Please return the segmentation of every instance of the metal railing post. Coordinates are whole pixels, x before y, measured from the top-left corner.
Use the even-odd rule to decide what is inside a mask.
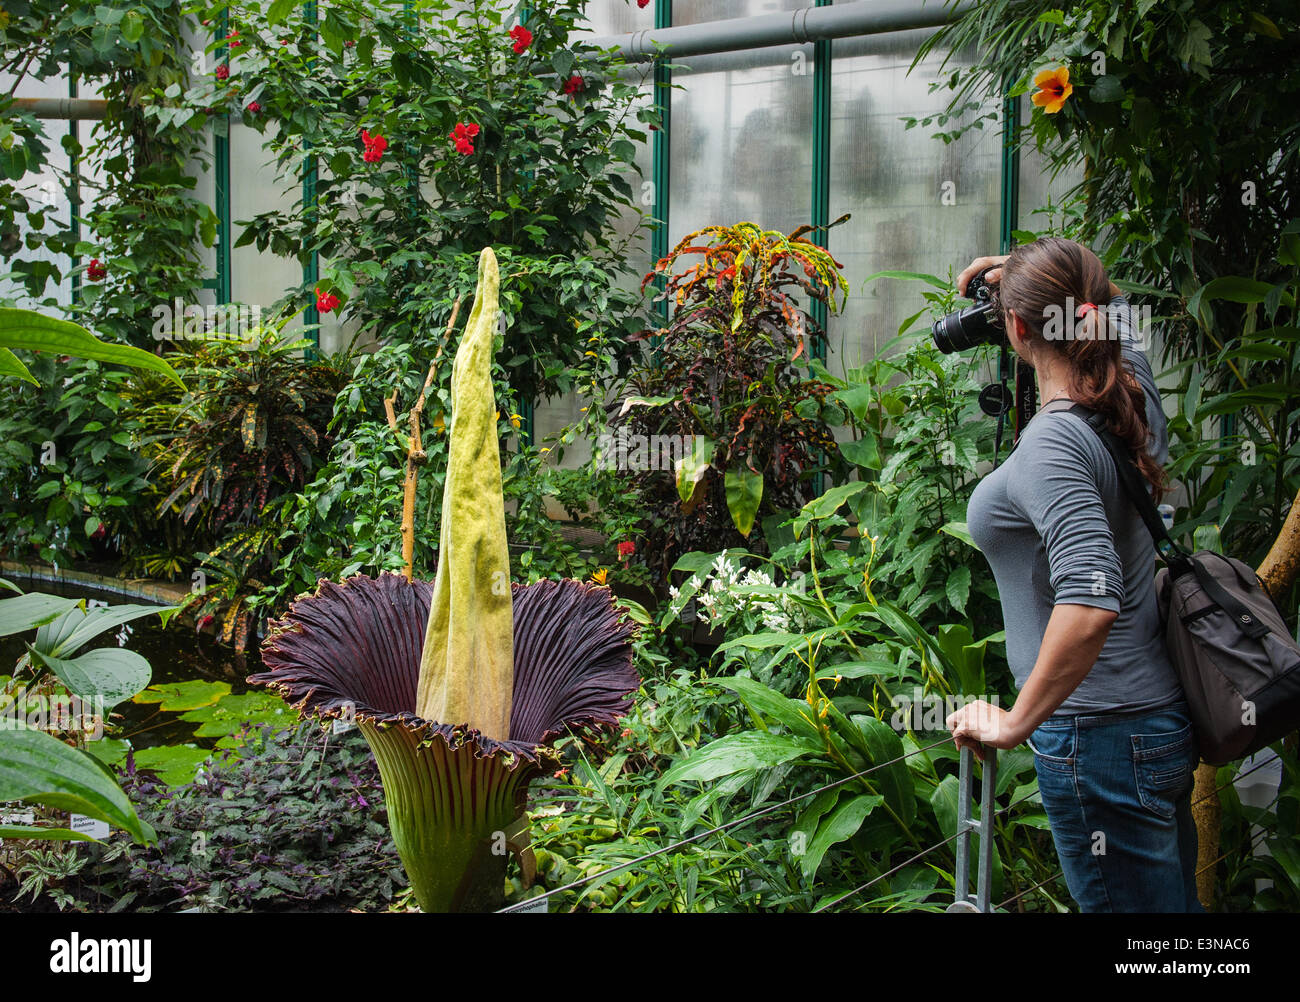
[[[955,884],[955,900],[946,910],[950,912],[976,912],[987,913],[991,911],[992,839],[997,770],[997,750],[986,746],[984,753],[979,821],[972,817],[972,799],[970,782],[973,765],[973,751],[967,746],[960,751]],[[972,833],[980,834],[979,854],[975,893],[970,893],[970,841]]]

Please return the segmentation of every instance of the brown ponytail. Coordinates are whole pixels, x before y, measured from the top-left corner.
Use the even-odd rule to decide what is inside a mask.
[[[1016,248],[1003,265],[998,296],[1002,310],[1013,310],[1028,328],[1036,350],[1051,350],[1066,360],[1070,373],[1070,398],[1105,415],[1110,430],[1131,448],[1157,502],[1167,483],[1165,472],[1147,450],[1150,431],[1146,417],[1146,397],[1129,364],[1123,360],[1117,331],[1112,330],[1107,305],[1111,299],[1110,282],[1100,261],[1092,251],[1075,242],[1050,236]]]

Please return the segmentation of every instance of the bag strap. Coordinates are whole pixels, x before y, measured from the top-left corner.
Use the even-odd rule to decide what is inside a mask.
[[[1098,436],[1114,461],[1121,485],[1149,531],[1156,549],[1170,568],[1171,574],[1177,577],[1191,569],[1190,556],[1169,534],[1128,447],[1109,429],[1104,415],[1082,404],[1076,403],[1065,411],[1083,418]]]
[[[1201,562],[1172,539],[1168,532],[1129,449],[1108,427],[1104,416],[1085,405],[1076,403],[1066,411],[1083,418],[1098,436],[1114,461],[1121,485],[1138,512],[1152,537],[1156,549],[1165,561],[1173,578],[1189,572],[1194,573],[1199,583],[1211,601],[1231,617],[1244,635],[1256,640],[1270,632],[1269,627],[1258,619],[1253,612],[1226,590]]]

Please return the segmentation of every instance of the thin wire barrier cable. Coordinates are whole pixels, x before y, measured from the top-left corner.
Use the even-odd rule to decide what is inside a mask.
[[[498,910],[498,913],[508,913],[535,906],[537,902],[548,899],[552,896],[584,885],[611,873],[623,870],[658,856],[770,814],[792,804],[861,778],[879,769],[898,763],[910,757],[949,743],[952,739],[948,736],[933,743],[871,767],[780,803],[759,810],[740,818],[655,850],[636,858],[584,877],[544,893]]]
[[[955,832],[940,842],[928,847],[897,866],[833,900],[813,909],[812,914],[820,913],[878,883],[919,859],[955,840],[962,832]],[[992,814],[994,819],[1008,812],[1013,808],[1037,795],[1037,790],[1028,793]],[[864,902],[854,907],[861,907]]]
[[[1215,796],[1237,780],[1246,777],[1264,766],[1272,764],[1275,759],[1267,759],[1244,772],[1235,775],[1225,783],[1193,802],[1190,806],[1195,806]],[[1000,909],[1050,882],[1063,874],[1063,870],[1058,869],[1055,873],[1044,880],[1017,894],[996,906]],[[1196,876],[1233,854],[1233,850],[1229,850],[1210,863],[1198,870]],[[1258,844],[1258,841],[1252,841],[1248,851],[1252,853]]]
[[[636,858],[579,879],[536,896],[498,910],[498,913],[514,912],[532,906],[557,894],[582,886],[609,874],[619,871],[772,813],[792,804],[853,781],[875,771],[947,743],[951,738],[947,737],[850,776],[842,778],[824,786],[689,837]],[[834,900],[814,909],[813,913],[818,913],[868,888],[913,862],[953,841],[960,833],[954,834],[929,847],[883,874]],[[1219,792],[1236,779],[1241,778],[1268,764],[1270,759],[1237,776],[1202,799],[1203,800]],[[994,818],[1001,816],[1015,806],[1036,795],[1037,791],[1033,791],[996,812]],[[1011,902],[1053,879],[1055,875],[1007,901]]]

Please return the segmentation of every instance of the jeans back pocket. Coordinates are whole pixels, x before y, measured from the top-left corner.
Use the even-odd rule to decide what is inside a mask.
[[[1173,818],[1179,801],[1193,788],[1196,757],[1194,749],[1192,727],[1188,724],[1175,731],[1152,734],[1136,734],[1131,736],[1133,765],[1137,790],[1141,805],[1161,818]]]

